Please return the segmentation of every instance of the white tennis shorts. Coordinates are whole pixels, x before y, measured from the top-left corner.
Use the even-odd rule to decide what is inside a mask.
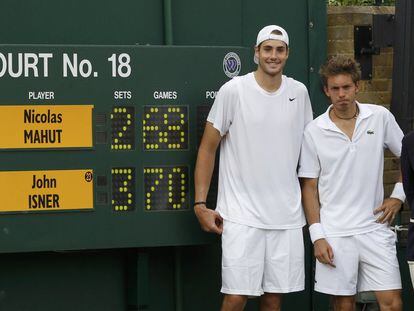
[[[396,254],[396,241],[395,234],[390,228],[382,227],[381,229],[366,233],[343,237],[331,237],[326,239],[333,249],[335,268],[325,264],[322,264],[316,259],[315,286],[315,291],[333,295],[353,295],[357,292],[368,291],[376,291],[397,289],[401,289],[401,280],[398,261]]]
[[[410,261],[408,263],[410,272],[411,280],[413,288],[414,288],[414,262]]]
[[[259,229],[227,221],[224,220],[222,238],[222,285],[221,292],[227,294],[232,294],[254,296],[259,296],[265,293],[284,293],[304,290],[304,283],[305,279],[304,268],[304,250],[302,229],[276,230]]]

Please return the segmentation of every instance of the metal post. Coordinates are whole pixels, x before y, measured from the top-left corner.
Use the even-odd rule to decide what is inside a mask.
[[[414,56],[412,52],[414,49],[414,5],[412,0],[396,0],[395,25],[395,42],[393,62],[393,78],[392,95],[391,110],[400,126],[405,133],[409,131],[413,128],[414,110]]]
[[[180,247],[174,247],[174,255],[175,277],[175,311],[182,311],[183,309],[183,296],[182,275],[182,251]]]
[[[172,15],[172,5],[171,0],[165,0],[163,1],[164,19],[164,44],[167,45],[173,45],[173,36]]]

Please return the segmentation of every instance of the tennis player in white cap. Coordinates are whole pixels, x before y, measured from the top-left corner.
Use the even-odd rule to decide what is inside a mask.
[[[253,58],[258,65],[256,71],[234,78],[223,85],[219,91],[208,117],[202,141],[199,149],[195,172],[195,198],[194,209],[203,230],[222,235],[222,285],[221,292],[225,294],[221,310],[243,310],[248,296],[261,296],[261,310],[280,310],[281,294],[304,290],[304,252],[302,228],[305,224],[305,218],[302,210],[300,188],[297,175],[297,167],[304,128],[312,119],[312,108],[306,87],[301,83],[282,74],[289,55],[289,36],[281,26],[271,25],[263,28],[258,34]],[[205,206],[214,164],[216,150],[220,144],[219,185],[216,211]]]

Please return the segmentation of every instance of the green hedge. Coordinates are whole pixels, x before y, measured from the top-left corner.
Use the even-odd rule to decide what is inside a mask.
[[[328,5],[339,6],[370,6],[375,5],[376,1],[374,0],[327,0]],[[395,5],[395,0],[382,0],[382,4],[380,5]]]

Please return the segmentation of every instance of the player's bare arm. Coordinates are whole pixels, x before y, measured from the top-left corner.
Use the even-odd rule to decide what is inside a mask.
[[[207,122],[201,143],[199,148],[195,170],[195,202],[206,202],[208,192],[214,168],[216,151],[219,145],[221,138],[219,131],[213,127],[211,123]],[[195,204],[194,210],[202,229],[205,231],[220,234],[222,233],[222,217],[215,211],[207,208],[206,204]]]
[[[401,208],[404,199],[397,193],[403,191],[402,186],[402,176],[401,172],[398,181],[390,198],[386,198],[383,202],[381,206],[380,206],[374,210],[374,214],[379,214],[379,215],[376,221],[380,223],[384,223],[388,222],[390,225],[394,220]],[[397,188],[401,188],[400,190]],[[397,195],[393,194],[396,193]]]
[[[302,202],[309,227],[320,222],[320,207],[318,193],[318,178],[300,178],[302,194]],[[314,241],[314,254],[318,261],[324,264],[327,264],[335,268],[333,261],[334,257],[333,251],[331,247],[325,238],[321,237],[322,238],[318,238]]]

